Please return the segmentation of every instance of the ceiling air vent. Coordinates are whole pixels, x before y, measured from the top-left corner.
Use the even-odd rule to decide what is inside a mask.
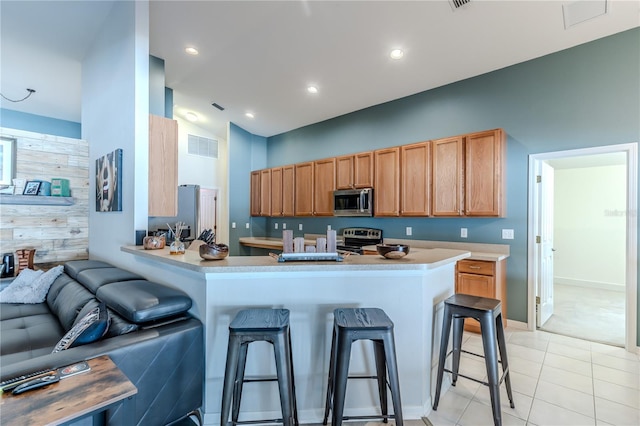
[[[449,0],[449,2],[453,10],[455,10],[469,3],[470,3],[471,0]]]
[[[198,136],[189,134],[188,137],[188,154],[196,155],[206,157],[214,158],[218,159],[218,141],[213,139]]]

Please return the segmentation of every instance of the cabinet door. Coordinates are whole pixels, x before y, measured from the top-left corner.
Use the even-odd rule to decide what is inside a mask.
[[[260,204],[261,198],[260,191],[261,187],[260,182],[260,171],[251,171],[250,194],[250,212],[251,216],[260,216]]]
[[[336,173],[335,168],[336,162],[336,158],[328,158],[330,159],[319,160],[315,162],[314,167],[314,215],[319,216],[333,216],[333,192],[335,189],[335,180]]]
[[[294,201],[295,199],[295,167],[292,165],[282,167],[282,216],[289,217],[293,217],[295,213]]]
[[[282,186],[283,180],[283,169],[280,167],[271,169],[271,186],[270,190],[271,196],[271,216],[282,216],[283,198]]]
[[[369,188],[373,187],[374,179],[374,169],[373,152],[370,151],[354,154],[354,175],[353,186],[356,188]]]
[[[392,216],[399,216],[399,203],[400,187],[399,183],[400,179],[400,147],[393,147],[395,148],[383,149],[374,151],[375,172],[374,185],[374,215],[377,217]]]
[[[506,143],[504,133],[501,129],[475,133],[466,136],[465,147],[465,214],[469,216],[504,216],[505,212],[505,179],[503,165]]]
[[[176,216],[178,207],[177,197],[178,177],[178,128],[177,121],[154,115],[149,115],[149,183],[148,216]]]
[[[442,139],[432,141],[432,216],[458,216],[462,215],[463,200],[464,152],[464,140],[462,136]]]
[[[431,161],[429,142],[401,146],[401,216],[428,216],[430,212],[431,172],[430,167]]]
[[[313,216],[313,200],[314,178],[313,170],[314,166],[313,162],[295,164],[295,209],[295,216]]]
[[[495,293],[495,280],[493,276],[478,275],[465,273],[458,273],[457,276],[456,289],[456,293],[460,293],[483,297],[496,298]],[[465,330],[480,333],[481,330],[478,321],[471,319],[465,319]]]
[[[354,155],[350,155],[346,156],[336,157],[336,189],[352,189],[354,184]]]
[[[271,216],[271,169],[265,169],[260,171],[260,216]]]

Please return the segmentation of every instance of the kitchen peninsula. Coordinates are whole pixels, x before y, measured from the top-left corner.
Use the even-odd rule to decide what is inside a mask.
[[[454,292],[455,262],[470,256],[470,251],[438,248],[418,250],[401,259],[391,260],[376,256],[349,256],[342,261],[302,262],[278,262],[270,256],[233,256],[217,261],[203,261],[197,251],[188,251],[183,255],[170,255],[168,250],[145,250],[141,247],[128,246],[121,249],[130,255],[137,271],[148,278],[185,290],[195,302],[191,312],[205,323],[206,370],[204,404],[205,424],[218,424],[227,347],[229,323],[240,309],[251,307],[288,308],[290,313],[295,381],[300,423],[318,423],[323,416],[334,309],[340,307],[378,307],[384,309],[394,323],[403,412],[406,419],[418,419],[431,411],[433,369],[437,366],[437,355],[442,319],[442,301]],[[274,383],[247,384],[243,391],[243,406],[241,416],[246,420],[279,417],[278,389]],[[372,414],[378,411],[377,387],[374,381],[358,380],[349,383],[345,412],[352,415]],[[275,373],[271,345],[258,343],[250,348],[247,363],[247,376]],[[367,341],[354,343],[350,372],[372,374],[375,369],[372,349]]]

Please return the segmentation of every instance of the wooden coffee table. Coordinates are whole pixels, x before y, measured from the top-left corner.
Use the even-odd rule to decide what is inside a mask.
[[[13,425],[58,425],[90,416],[121,404],[123,412],[122,419],[126,424],[133,424],[135,413],[135,396],[138,390],[119,369],[108,356],[101,356],[87,361],[92,370],[65,378],[56,383],[43,388],[25,392],[19,395],[3,394],[0,400],[0,424]]]

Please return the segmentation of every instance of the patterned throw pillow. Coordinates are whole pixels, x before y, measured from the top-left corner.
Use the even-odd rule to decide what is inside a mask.
[[[110,320],[105,303],[101,303],[90,311],[75,324],[56,345],[52,353],[56,353],[73,347],[91,343],[100,339],[105,334],[109,327]]]

